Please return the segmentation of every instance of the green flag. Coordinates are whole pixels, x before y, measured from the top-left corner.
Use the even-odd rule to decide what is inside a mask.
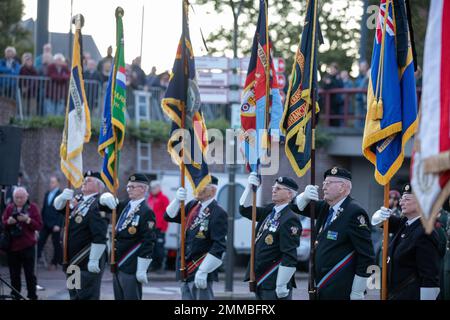
[[[114,66],[111,72],[106,91],[104,105],[104,113],[100,133],[98,151],[104,159],[101,173],[103,180],[109,189],[114,192],[118,186],[118,172],[120,155],[120,151],[123,145],[125,134],[126,121],[125,117],[126,107],[126,78],[125,69],[124,48],[123,25],[122,20],[123,10],[119,7],[116,11],[116,52],[114,60]],[[115,163],[117,156],[117,164]]]

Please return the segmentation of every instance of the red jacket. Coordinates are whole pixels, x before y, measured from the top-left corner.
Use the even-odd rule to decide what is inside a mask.
[[[150,193],[150,195],[148,199],[148,204],[150,208],[154,211],[156,218],[156,227],[161,231],[165,233],[168,227],[168,223],[164,218],[164,214],[168,205],[169,205],[169,199],[161,192],[160,192],[156,195],[154,195]]]
[[[30,247],[36,244],[37,242],[35,231],[39,231],[42,227],[42,221],[40,213],[38,207],[34,203],[30,203],[28,209],[28,214],[31,220],[29,224],[26,224],[26,222],[18,222],[17,224],[22,227],[22,232],[21,236],[17,237],[11,237],[11,244],[10,251],[19,251]],[[10,203],[6,208],[4,212],[2,217],[2,221],[5,227],[9,229],[13,228],[16,225],[8,225],[7,221],[14,211],[15,205],[14,203]]]

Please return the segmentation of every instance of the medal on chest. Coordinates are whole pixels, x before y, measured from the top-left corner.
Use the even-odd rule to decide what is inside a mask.
[[[135,234],[137,230],[136,227],[132,226],[128,228],[128,233],[132,235],[133,235]]]
[[[201,212],[199,214],[194,220],[192,224],[189,229],[192,231],[198,227],[200,224],[200,232],[206,232],[208,229],[209,220],[208,217],[210,216],[210,212],[208,207]]]
[[[75,220],[76,223],[79,224],[83,221],[83,217],[80,215],[76,215]]]
[[[268,235],[267,235],[265,239],[265,243],[268,245],[272,245],[274,241],[273,236],[274,235],[270,234]]]

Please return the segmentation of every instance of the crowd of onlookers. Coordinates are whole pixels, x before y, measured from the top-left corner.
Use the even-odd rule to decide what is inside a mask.
[[[19,60],[14,47],[5,48],[5,57],[0,60],[0,95],[16,99],[16,91],[18,87],[22,98],[32,102],[39,111],[37,113],[43,115],[64,115],[71,69],[71,65],[66,56],[60,53],[53,53],[51,44],[44,44],[42,54],[33,59],[33,55],[26,51]],[[346,126],[352,126],[358,128],[364,128],[367,105],[366,91],[369,81],[370,66],[363,60],[360,64],[357,78],[352,78],[347,70],[340,70],[337,63],[330,63],[320,82],[320,88],[327,90],[334,89],[361,89],[361,92],[345,93],[332,93],[329,97],[329,125],[337,127]],[[107,54],[99,61],[94,60],[88,51],[83,54],[83,74],[85,81],[86,96],[90,107],[95,108],[99,105],[114,62],[112,46],[107,49]],[[141,67],[141,57],[136,57],[131,64],[126,64],[127,94],[128,105],[134,105],[133,90],[142,90],[146,91],[157,88],[164,92],[169,82],[169,71],[158,74],[156,68],[152,67],[151,72],[147,75]],[[16,75],[25,76],[18,81],[13,78],[2,78],[1,75]],[[323,114],[325,107],[326,99],[321,94],[319,101]],[[421,86],[421,71],[419,67],[416,73],[417,86]],[[33,81],[33,77],[46,77],[44,82],[40,81]],[[345,116],[350,116],[351,120],[344,121]],[[153,99],[152,103],[160,104]]]
[[[42,115],[63,115],[65,110],[65,102],[67,98],[71,64],[67,57],[60,53],[53,53],[51,43],[43,45],[43,53],[34,59],[32,54],[28,52],[24,53],[20,60],[14,47],[6,47],[4,59],[0,59],[0,95],[15,99],[18,88],[22,98],[37,100],[33,103],[41,105],[40,110]],[[85,80],[85,88],[89,106],[96,106],[99,102],[100,94],[108,80],[113,66],[112,46],[107,49],[107,55],[99,61],[94,60],[88,52],[83,53],[83,76]],[[157,75],[155,66],[147,76],[141,67],[141,57],[136,57],[132,63],[126,65],[127,90],[149,90],[155,88],[166,89],[169,81],[169,71]],[[37,81],[31,77],[46,77],[47,81]],[[14,77],[1,77],[2,75],[11,76],[22,76],[18,82]]]
[[[320,83],[320,88],[327,90],[334,89],[360,89],[361,92],[347,93],[340,93],[330,94],[330,115],[335,117],[329,119],[329,125],[337,127],[346,126],[352,126],[356,128],[363,128],[365,124],[365,118],[367,111],[367,97],[366,90],[369,84],[370,66],[365,60],[359,63],[358,77],[352,78],[347,70],[340,70],[338,64],[334,62],[329,65]],[[416,87],[421,87],[422,75],[420,66],[415,73],[416,83]],[[325,99],[321,98],[320,104],[322,109],[325,108]],[[344,123],[344,114],[351,116],[347,123]]]

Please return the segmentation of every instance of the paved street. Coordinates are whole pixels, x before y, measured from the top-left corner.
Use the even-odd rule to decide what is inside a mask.
[[[166,271],[161,273],[149,273],[149,284],[144,286],[143,293],[143,299],[148,300],[177,300],[181,298],[180,294],[179,283],[175,281],[174,271]],[[69,296],[65,287],[65,279],[62,270],[52,271],[48,271],[42,267],[38,267],[38,284],[46,289],[38,292],[39,299],[46,300],[68,300]],[[240,300],[253,299],[253,294],[249,293],[248,288],[248,284],[242,281],[244,277],[244,268],[239,268],[235,271],[233,294],[225,292],[224,285],[225,274],[220,272],[220,279],[219,283],[214,283],[214,287],[217,299],[236,299]],[[298,271],[296,274],[297,287],[294,291],[293,296],[293,300],[308,300],[307,290],[308,274],[303,272]],[[103,277],[101,295],[101,300],[114,300],[112,278],[112,274],[107,270]],[[5,280],[9,282],[9,273],[7,267],[0,267],[0,275]],[[379,296],[378,290],[368,291],[367,299],[372,300],[377,300]],[[23,285],[22,292],[25,296],[26,294],[24,278],[22,278]],[[3,291],[6,295],[9,291],[3,285]],[[0,284],[0,293],[2,288]]]

